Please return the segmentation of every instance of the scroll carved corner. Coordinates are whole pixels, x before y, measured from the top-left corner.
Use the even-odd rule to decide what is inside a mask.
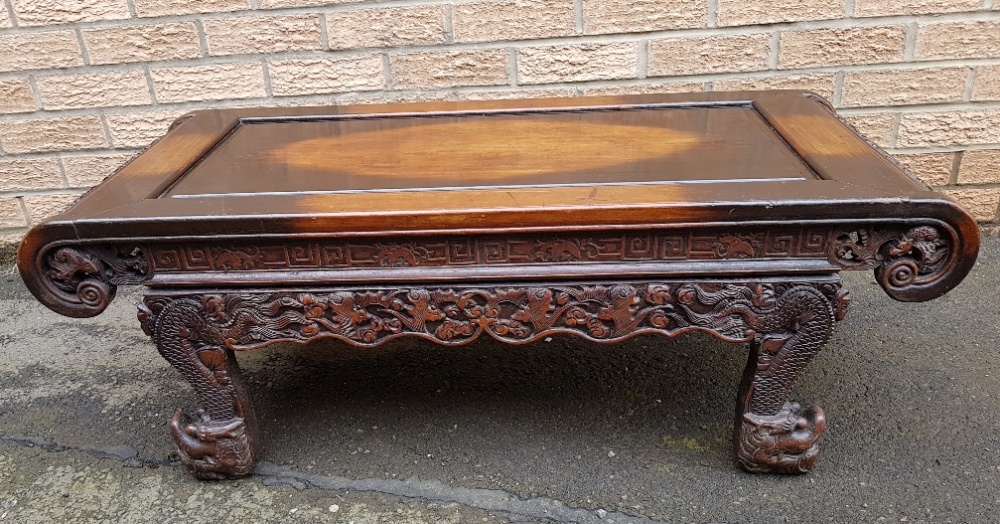
[[[118,285],[142,283],[150,277],[148,266],[142,252],[136,248],[129,251],[118,246],[104,247],[75,247],[65,246],[55,248],[47,253],[41,261],[41,279],[52,300],[54,308],[59,312],[73,317],[88,317],[101,313],[114,298]]]
[[[933,289],[953,270],[954,262],[953,234],[942,225],[921,225],[900,227],[868,228],[837,232],[831,245],[830,260],[847,269],[874,269],[876,279],[887,294],[899,300],[920,300],[934,297],[941,293]]]

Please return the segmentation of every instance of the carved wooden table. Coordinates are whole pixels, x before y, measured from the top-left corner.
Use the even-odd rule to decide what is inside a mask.
[[[30,230],[19,251],[19,271],[40,302],[65,316],[84,317],[102,313],[119,285],[142,284],[148,288],[138,316],[160,353],[193,385],[202,407],[194,418],[178,412],[168,424],[185,465],[200,478],[233,478],[251,474],[259,451],[255,419],[233,354],[279,341],[307,342],[325,337],[364,347],[411,335],[450,346],[470,343],[483,334],[517,345],[562,332],[606,344],[650,332],[671,337],[696,329],[751,348],[738,399],[734,445],[740,466],[755,472],[801,472],[812,468],[825,419],[820,408],[803,409],[788,400],[789,390],[844,316],[849,297],[838,276],[842,269],[872,269],[887,294],[904,302],[933,299],[957,285],[975,263],[979,239],[976,223],[947,197],[934,193],[841,122],[823,100],[803,92],[772,92],[315,108],[202,111],[180,118],[165,136],[64,213]]]

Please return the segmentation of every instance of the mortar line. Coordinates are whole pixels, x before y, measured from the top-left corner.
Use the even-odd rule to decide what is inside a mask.
[[[83,37],[82,32],[78,27],[74,31],[83,61],[85,66],[91,66],[93,65],[90,58],[88,49],[87,49],[85,41]]]
[[[274,97],[273,93],[272,84],[266,57],[262,57],[260,61],[262,69],[263,80],[265,95],[269,100],[273,101]]]
[[[104,111],[97,111],[101,122],[105,137],[105,139],[109,149],[114,149],[115,144],[111,133],[109,124],[106,116]]]
[[[708,0],[707,6],[706,19],[706,23],[707,27],[712,28],[717,27],[718,5],[718,0]]]
[[[15,198],[20,207],[24,217],[26,223],[29,228],[34,225],[29,212],[23,198],[20,195]]]
[[[845,0],[844,5],[844,17],[848,19],[854,18],[855,10],[856,6],[855,5],[855,0]]]
[[[68,189],[72,187],[69,182],[65,167],[61,157],[59,157],[57,163],[60,175],[64,184],[64,187],[60,189]]]
[[[840,108],[843,98],[843,88],[845,77],[846,75],[844,71],[838,71],[836,75],[834,85],[833,99],[832,102],[835,108]]]
[[[768,69],[773,70],[777,70],[779,65],[780,45],[780,40],[781,32],[776,30],[771,34],[770,47],[768,59]]]
[[[648,70],[649,40],[639,41],[637,55],[638,55],[637,62],[637,78],[641,80],[647,78]]]
[[[134,0],[126,0],[126,4],[130,14],[130,17],[135,18],[137,18],[137,12],[134,4]]]
[[[509,48],[508,53],[508,66],[507,68],[508,72],[509,86],[514,87],[518,87],[518,72],[517,51],[513,48]]]
[[[575,35],[583,35],[585,30],[584,23],[583,0],[574,0],[573,6],[574,10]]]
[[[151,102],[152,107],[158,107],[159,105],[156,95],[155,84],[151,74],[151,68],[146,64],[143,68],[145,75],[150,96]]]
[[[445,42],[450,44],[454,42],[453,9],[451,4],[447,4],[444,9],[444,38]]]
[[[326,13],[320,13],[318,18],[319,22],[320,33],[321,39],[321,47],[323,51],[330,51],[329,36]]]
[[[951,169],[949,175],[949,185],[958,185],[958,176],[960,168],[960,164],[964,157],[964,151],[957,151],[953,158]]]
[[[813,20],[759,24],[755,25],[718,27],[715,18],[717,14],[711,7],[717,0],[710,0],[709,14],[711,25],[706,28],[657,31],[660,33],[677,33],[681,35],[694,31],[739,30],[743,29],[760,32],[763,28],[772,27],[807,30],[814,29],[882,26],[887,25],[901,25],[917,20],[931,22],[959,22],[996,20],[996,13],[992,11],[959,12],[921,15],[898,15],[856,18],[838,18],[826,20]],[[196,21],[204,19],[208,16],[212,19],[225,19],[255,17],[289,15],[315,15],[319,12],[314,8],[304,7],[271,9],[264,11],[241,11],[171,15],[113,20],[99,20],[83,22],[63,23],[40,26],[22,27],[23,33],[46,32],[62,28],[78,27],[83,29],[140,26],[152,24]],[[348,11],[359,11],[373,8],[371,2],[353,2],[327,6],[321,11],[326,13]],[[414,3],[408,0],[389,0],[376,3],[379,9],[397,7],[412,7]],[[453,0],[423,0],[420,5],[449,5]]]
[[[32,91],[33,97],[36,105],[37,111],[44,111],[44,105],[40,90],[37,83],[36,75],[33,74],[28,76],[28,80],[29,86]]]
[[[57,188],[40,189],[13,191],[4,191],[0,192],[0,198],[18,198],[26,196],[47,196],[54,195],[77,194],[81,194],[90,188],[85,188],[69,187]]]
[[[393,86],[394,82],[392,75],[391,65],[388,53],[381,53],[382,64],[382,68],[384,84],[385,90],[392,91]]]
[[[978,72],[978,68],[974,67],[969,67],[967,73],[966,83],[965,88],[963,94],[963,102],[971,102],[975,83],[977,79]]]
[[[918,26],[917,22],[912,22],[906,26],[903,58],[904,61],[913,61],[915,56],[918,33]]]
[[[771,78],[765,71],[752,74],[721,75],[704,75],[681,77],[655,77],[643,79],[590,81],[586,82],[566,82],[546,84],[516,85],[519,91],[525,92],[555,89],[619,88],[669,85],[674,84],[708,82],[723,80],[739,80]],[[345,103],[388,95],[400,97],[442,93],[449,94],[454,90],[460,93],[478,93],[500,91],[512,85],[495,85],[491,86],[467,86],[432,89],[409,89],[395,90],[391,89],[334,93],[313,94],[282,97],[285,101],[328,104],[332,102]],[[840,115],[870,114],[880,112],[913,113],[925,112],[984,111],[1000,109],[1000,100],[986,101],[923,104],[900,106],[880,106],[837,108]],[[266,96],[226,100],[224,105],[219,100],[205,101],[180,101],[168,104],[161,102],[158,106],[146,105],[98,108],[105,113],[113,115],[131,114],[161,110],[184,110],[250,107],[268,102]],[[54,111],[41,110],[27,113],[0,114],[0,121],[27,121],[43,119],[60,119],[93,115],[96,108],[79,108]],[[392,81],[387,56],[383,55],[383,64],[388,82]],[[795,74],[805,74],[802,70]]]
[[[651,38],[649,33],[628,35],[596,35],[585,40],[573,38],[486,43],[467,43],[448,45],[399,46],[344,50],[333,52],[339,58],[363,57],[385,52],[399,53],[439,52],[468,50],[473,51],[486,51],[499,49],[565,45],[580,43],[626,43],[646,40]],[[784,69],[775,72],[786,74],[848,70],[913,69],[933,67],[982,65],[1000,65],[1000,56],[991,58],[946,59],[868,64],[818,66]],[[241,54],[208,56],[204,32],[199,29],[199,43],[204,56],[192,59],[150,60],[141,63],[159,66],[183,66],[214,65],[226,63],[251,61],[259,58],[261,54]],[[136,67],[137,61],[117,64],[97,64],[89,66],[76,66],[56,69],[48,68],[23,69],[14,71],[0,72],[0,79],[17,78],[31,72],[53,72],[63,74],[79,72],[92,72],[96,69],[107,69]],[[290,51],[266,54],[268,58],[281,59],[304,59],[328,57],[332,52],[320,50]],[[700,76],[718,76],[717,72]],[[750,33],[760,35],[760,30]]]
[[[899,129],[902,117],[902,115],[898,112],[893,115],[893,120],[890,131],[889,144],[890,147],[895,148],[897,144]]]
[[[8,16],[11,22],[12,28],[19,28],[19,21],[13,8],[12,0],[3,0],[8,14]]]
[[[196,31],[198,38],[201,55],[202,58],[206,58],[210,57],[208,45],[207,40],[207,36],[202,23],[201,18],[194,20]]]

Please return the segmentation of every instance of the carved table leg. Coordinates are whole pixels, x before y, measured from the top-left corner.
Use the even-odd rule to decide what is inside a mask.
[[[207,315],[203,303],[189,298],[148,300],[140,306],[139,315],[144,331],[153,338],[159,352],[195,388],[201,407],[194,418],[179,411],[170,419],[169,428],[183,463],[197,478],[208,479],[239,478],[252,474],[256,457],[259,453],[256,421],[249,398],[243,387],[239,369],[232,350],[226,346],[226,341],[240,325],[224,327]]]
[[[741,312],[754,336],[740,389],[735,429],[734,446],[738,462],[746,471],[769,473],[802,473],[811,470],[818,456],[817,441],[826,426],[824,414],[818,406],[802,409],[798,404],[788,401],[789,391],[812,359],[830,339],[835,322],[841,319],[848,301],[846,291],[839,288],[834,301],[813,286],[793,286],[784,291],[765,308]]]

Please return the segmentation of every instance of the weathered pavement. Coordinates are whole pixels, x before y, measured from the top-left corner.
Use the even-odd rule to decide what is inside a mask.
[[[591,345],[570,337],[523,347],[506,347],[486,340],[461,348],[444,349],[413,340],[374,350],[349,349],[336,343],[274,347],[240,356],[261,423],[266,452],[256,476],[236,482],[198,482],[173,462],[165,421],[176,408],[195,409],[194,393],[158,355],[135,321],[136,290],[123,290],[104,316],[82,321],[60,317],[34,302],[8,263],[0,279],[0,522],[462,522],[984,522],[1000,520],[1000,247],[1000,238],[986,238],[978,266],[960,287],[938,300],[920,304],[896,303],[884,295],[867,272],[844,274],[854,299],[849,315],[793,393],[796,400],[821,403],[830,421],[817,471],[801,477],[752,476],[738,471],[729,453],[730,423],[745,350],[694,334],[674,340],[641,338],[616,346]]]

